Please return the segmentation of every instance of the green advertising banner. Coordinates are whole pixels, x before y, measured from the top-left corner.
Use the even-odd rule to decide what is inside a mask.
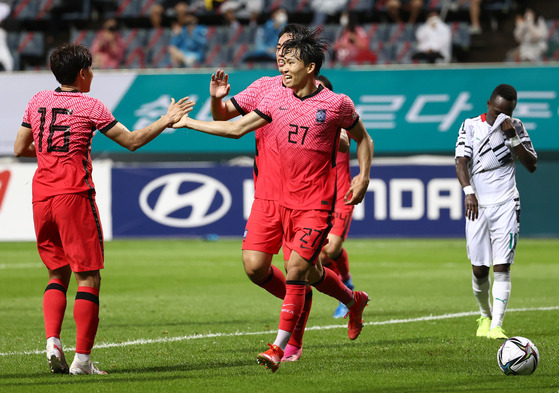
[[[519,94],[518,104],[513,116],[522,120],[531,137],[537,151],[559,151],[559,135],[557,128],[559,117],[559,67],[529,67],[515,66],[488,68],[371,69],[325,69],[322,73],[330,79],[336,92],[346,94],[352,98],[363,121],[375,140],[375,154],[453,154],[458,130],[464,119],[486,112],[486,103],[492,91],[499,83],[513,84]],[[201,120],[211,120],[209,91],[210,71],[202,70],[195,73],[173,74],[138,74],[113,111],[117,119],[131,129],[139,129],[151,123],[165,113],[171,97],[176,99],[188,95],[198,103],[190,115]],[[141,150],[146,153],[194,153],[198,154],[227,153],[252,154],[254,150],[254,138],[248,135],[236,141],[184,130],[169,130]],[[241,91],[259,77],[276,75],[275,70],[230,71],[231,96]],[[124,152],[125,150],[106,138],[96,137],[93,143],[93,152]]]

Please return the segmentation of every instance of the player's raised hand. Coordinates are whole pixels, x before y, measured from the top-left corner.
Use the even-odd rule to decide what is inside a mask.
[[[513,124],[511,119],[510,118],[506,118],[501,124],[501,129],[503,133],[506,137],[510,139],[517,135]]]
[[[170,125],[179,122],[183,116],[190,112],[193,108],[196,102],[192,101],[189,101],[189,97],[185,97],[176,102],[175,102],[174,98],[172,98],[166,115],[168,119]]]
[[[367,191],[369,183],[369,178],[364,177],[360,175],[353,178],[350,188],[344,197],[344,204],[349,205],[355,205],[361,203]]]
[[[228,80],[229,76],[225,72],[224,70],[218,69],[215,74],[212,74],[210,84],[210,96],[213,98],[222,99],[228,95],[230,90],[230,84],[228,84]]]

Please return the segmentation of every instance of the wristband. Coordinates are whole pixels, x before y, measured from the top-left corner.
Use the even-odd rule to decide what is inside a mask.
[[[517,134],[514,137],[510,138],[509,139],[510,142],[512,147],[514,148],[522,143],[521,142],[521,141]]]
[[[468,195],[475,194],[473,187],[470,185],[469,185],[463,188],[463,190],[465,195]]]

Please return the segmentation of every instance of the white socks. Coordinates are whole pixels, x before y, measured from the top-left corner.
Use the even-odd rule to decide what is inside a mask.
[[[74,360],[77,360],[82,363],[86,363],[90,362],[90,354],[86,354],[76,353],[75,356]]]
[[[284,350],[288,343],[292,333],[291,333],[287,331],[278,329],[278,333],[275,342],[274,340],[274,345],[276,345],[282,349],[283,350]]]
[[[487,317],[491,318],[492,316],[491,304],[489,296],[491,285],[491,280],[488,276],[479,280],[472,272],[472,286],[474,294],[479,305],[481,314],[483,317]]]
[[[493,316],[490,328],[493,328],[497,326],[501,326],[504,318],[510,295],[511,289],[511,282],[510,271],[508,272],[493,272],[494,281],[492,290],[493,300]]]

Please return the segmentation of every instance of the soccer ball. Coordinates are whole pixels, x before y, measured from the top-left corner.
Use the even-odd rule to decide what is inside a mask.
[[[497,354],[498,365],[505,375],[531,375],[536,369],[539,362],[539,351],[532,341],[524,337],[516,336],[517,337],[512,337],[503,342]]]

